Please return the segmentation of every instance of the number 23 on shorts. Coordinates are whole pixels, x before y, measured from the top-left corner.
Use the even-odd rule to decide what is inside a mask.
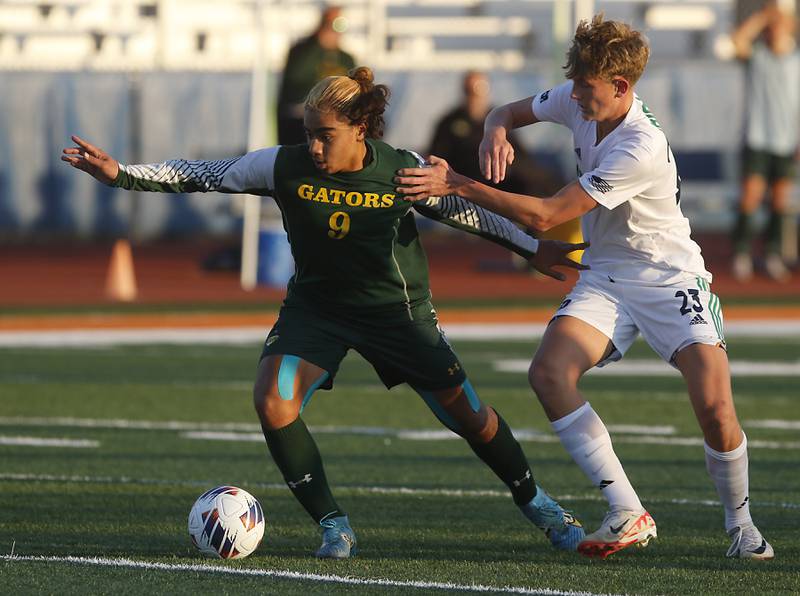
[[[688,289],[685,293],[682,289],[675,293],[675,298],[682,298],[682,304],[680,310],[681,315],[689,314],[693,310],[696,312],[701,312],[704,310],[699,295],[699,290],[695,289]],[[690,305],[690,299],[692,303]]]

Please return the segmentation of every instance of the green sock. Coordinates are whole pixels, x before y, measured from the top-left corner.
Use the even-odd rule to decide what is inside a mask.
[[[736,254],[746,253],[750,253],[753,234],[754,219],[753,215],[740,211],[737,217],[736,223],[733,230],[732,241],[734,248]]]
[[[295,421],[284,427],[276,430],[262,429],[271,455],[295,497],[317,523],[325,517],[333,517],[345,514],[336,503],[330,490],[324,471],[320,454],[314,440],[302,419],[298,417]]]
[[[513,436],[511,430],[498,413],[498,428],[494,437],[488,443],[478,443],[468,442],[472,449],[510,489],[514,502],[519,506],[523,506],[532,500],[536,494],[537,490],[532,472],[520,445]]]
[[[772,211],[769,218],[764,237],[766,249],[768,253],[780,254],[782,241],[782,225],[784,214]]]

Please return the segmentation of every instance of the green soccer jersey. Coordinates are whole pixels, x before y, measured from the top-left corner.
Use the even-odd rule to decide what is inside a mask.
[[[285,146],[278,152],[275,165],[275,197],[282,211],[296,266],[289,294],[338,306],[369,309],[401,304],[406,305],[429,298],[427,263],[410,209],[412,204],[398,197],[392,179],[399,168],[416,166],[416,161],[409,153],[398,151],[379,141],[369,141],[370,161],[359,171],[327,175],[316,170],[305,145]]]
[[[399,168],[420,166],[424,162],[416,153],[395,149],[383,142],[369,139],[369,164],[359,171],[327,174],[316,169],[305,145],[271,147],[226,160],[210,161],[172,160],[161,164],[121,166],[114,184],[127,189],[172,192],[217,191],[272,195],[279,205],[295,262],[295,273],[289,283],[286,304],[301,303],[329,310],[344,310],[358,314],[391,309],[403,310],[411,316],[413,304],[430,298],[427,262],[416,228],[412,207],[424,215],[489,238],[528,257],[536,251],[536,242],[507,220],[455,196],[429,198],[426,202],[410,203],[397,194],[393,178]]]

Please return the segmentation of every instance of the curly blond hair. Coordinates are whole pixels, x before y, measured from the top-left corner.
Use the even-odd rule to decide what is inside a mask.
[[[633,85],[637,82],[643,73],[649,57],[649,44],[644,35],[624,23],[610,20],[606,21],[602,13],[594,16],[591,22],[581,21],[578,26],[571,47],[567,53],[566,78],[602,79],[609,81],[615,76],[621,76]]]

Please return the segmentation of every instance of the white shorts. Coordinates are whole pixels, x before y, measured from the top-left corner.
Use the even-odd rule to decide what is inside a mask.
[[[667,362],[671,364],[676,353],[686,346],[696,343],[725,346],[722,313],[718,297],[710,291],[709,283],[701,278],[667,286],[646,286],[614,281],[602,274],[585,271],[553,317],[572,316],[587,323],[608,337],[616,348],[610,356],[596,366],[601,366],[621,359],[640,333],[647,343]]]

